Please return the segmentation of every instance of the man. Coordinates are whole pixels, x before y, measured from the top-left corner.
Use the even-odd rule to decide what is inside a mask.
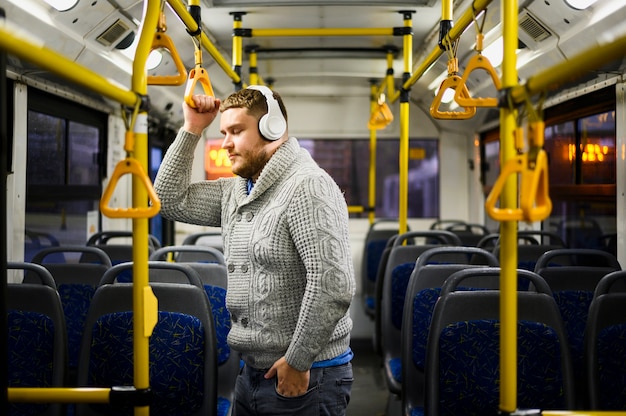
[[[233,321],[228,340],[230,347],[239,352],[245,364],[237,381],[234,411],[235,416],[260,415],[343,415],[349,401],[352,382],[350,335],[352,324],[348,311],[355,289],[355,282],[349,242],[347,207],[340,189],[288,132],[286,111],[280,96],[264,86],[252,86],[234,93],[222,102],[217,98],[201,95],[192,96],[195,109],[183,102],[185,122],[167,153],[157,175],[155,189],[161,201],[163,215],[173,220],[208,226],[221,226],[229,278],[227,305]],[[212,123],[221,110],[220,130],[224,137],[222,146],[228,153],[236,177],[189,184],[194,151],[204,129]]]

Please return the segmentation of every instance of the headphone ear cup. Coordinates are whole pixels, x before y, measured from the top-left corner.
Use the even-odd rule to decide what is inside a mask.
[[[286,129],[286,125],[285,121],[283,117],[275,116],[268,114],[263,115],[259,121],[259,129],[263,137],[269,140],[276,140],[280,138],[284,133]]]
[[[267,103],[268,111],[265,115],[260,118],[258,125],[259,130],[261,134],[265,139],[273,141],[281,138],[287,129],[287,123],[281,111],[278,101],[274,98],[273,93],[268,87],[259,85],[251,85],[246,88],[257,90],[261,92],[265,98]]]

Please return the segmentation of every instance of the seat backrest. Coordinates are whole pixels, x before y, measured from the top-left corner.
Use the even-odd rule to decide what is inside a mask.
[[[443,230],[415,231],[404,233],[395,238],[391,248],[383,277],[380,307],[380,340],[384,366],[386,370],[387,382],[391,392],[399,394],[401,389],[401,335],[403,307],[408,283],[418,257],[429,249],[442,245],[461,246],[459,238],[451,232]],[[460,255],[456,253],[441,254],[442,261],[456,261],[460,257],[465,259],[465,255]],[[416,238],[424,240],[423,244],[403,245],[403,243],[410,242]],[[431,244],[427,242],[438,242],[441,244]]]
[[[361,278],[364,309],[367,315],[373,318],[375,314],[375,304],[376,282],[378,271],[388,240],[393,236],[398,234],[397,220],[381,220],[371,224],[366,236],[363,248],[361,271]],[[384,226],[389,227],[389,224],[396,225],[396,228],[379,228]]]
[[[223,252],[223,242],[221,232],[200,232],[191,234],[184,238],[182,245],[197,245],[213,247]]]
[[[50,234],[26,229],[24,232],[24,262],[31,262],[34,255],[39,251],[46,248],[51,247],[59,246],[60,244],[57,238]],[[56,262],[62,262],[65,260],[60,256],[56,256]]]
[[[598,222],[592,218],[587,218],[578,217],[574,218],[564,218],[557,226],[557,231],[570,248],[591,248],[595,249],[600,248],[601,244],[600,240],[603,232]]]
[[[189,415],[216,415],[218,406],[217,393],[217,357],[214,321],[208,299],[198,276],[189,266],[164,262],[151,262],[148,269],[163,270],[174,270],[187,277],[187,283],[180,277],[169,277],[179,283],[164,282],[165,276],[159,276],[159,282],[150,282],[151,288],[158,300],[158,321],[150,338],[150,381],[153,397],[150,415],[184,414]],[[115,283],[117,275],[127,268],[129,264],[121,264],[110,269],[103,278],[94,296],[87,319],[81,347],[78,374],[79,386],[103,386],[132,385],[133,360],[124,360],[119,357],[133,357],[132,283]],[[132,409],[115,409],[107,405],[77,404],[76,415],[109,414],[132,414]]]
[[[498,290],[459,290],[467,278],[492,274],[498,277],[499,269],[479,268],[458,271],[448,278],[441,289],[441,295],[434,308],[427,345],[425,414],[434,415],[467,414],[494,414],[498,411],[499,395],[499,371],[500,294]],[[518,342],[517,391],[519,408],[560,409],[572,409],[574,404],[574,389],[570,355],[562,320],[548,286],[541,277],[530,271],[518,270],[518,276],[530,280],[537,291],[518,291],[518,321],[517,336]]]
[[[587,407],[587,378],[584,365],[584,334],[590,307],[596,286],[605,275],[621,269],[617,259],[609,253],[601,250],[577,248],[548,251],[538,259],[535,272],[543,277],[550,287],[553,293],[563,319],[567,333],[574,367],[577,394],[576,395],[581,407]],[[618,281],[617,286],[621,286],[621,290],[626,290],[626,281]]]
[[[68,342],[69,369],[71,377],[75,377],[84,323],[92,297],[99,282],[103,275],[112,265],[111,261],[107,254],[96,247],[88,246],[59,246],[42,250],[35,255],[32,261],[45,267],[51,274],[56,284],[61,300],[66,321]],[[65,256],[72,253],[78,256],[89,255],[93,258],[93,263],[79,263],[73,262],[55,263],[55,258],[59,255]],[[32,278],[29,273],[25,278],[25,282],[29,282]],[[73,378],[70,382],[76,382]]]
[[[225,264],[224,254],[216,248],[212,247],[196,245],[180,245],[178,246],[168,246],[162,247],[154,251],[150,256],[150,260],[161,261],[167,260],[181,263],[188,262],[200,262]]]
[[[484,237],[490,234],[490,231],[485,226],[481,224],[469,223],[463,223],[461,224],[452,224],[445,228],[445,230],[450,231],[457,235],[460,238],[462,245],[467,246],[476,247],[479,242]]]
[[[218,398],[221,403],[221,409],[233,405],[235,383],[239,370],[239,355],[231,349],[227,342],[227,337],[231,327],[231,317],[226,305],[226,295],[228,282],[226,265],[215,263],[188,262],[180,263],[153,260],[148,262],[149,270],[149,278],[150,282],[175,283],[186,283],[202,287],[208,299],[215,330],[218,373]],[[124,275],[124,271],[132,268],[132,262],[115,265],[103,278],[100,283],[101,285],[115,283],[119,277]]]
[[[94,246],[106,252],[110,258],[113,265],[133,260],[133,246],[132,242],[133,234],[131,231],[104,231],[93,234],[86,242],[86,246]],[[159,241],[154,235],[148,235],[148,250],[150,254],[162,246]],[[94,262],[94,257],[89,254],[85,254],[80,257],[80,262]],[[117,240],[119,243],[112,244],[109,240]],[[123,241],[119,242],[120,238]]]
[[[8,343],[7,347],[8,357],[8,387],[65,387],[67,368],[67,345],[65,321],[61,301],[52,276],[44,267],[36,264],[20,262],[9,262],[6,269],[24,270],[29,272],[33,279],[32,283],[7,284],[7,313]],[[33,414],[51,416],[59,416],[63,414],[63,406],[56,404],[13,403],[9,407],[9,415],[26,415]],[[39,279],[37,283],[33,274]]]
[[[402,379],[402,398],[404,414],[410,414],[412,409],[422,408],[424,404],[426,345],[434,305],[438,298],[441,287],[447,278],[457,271],[469,268],[488,267],[498,267],[498,260],[490,252],[476,247],[440,247],[427,250],[418,258],[407,287],[404,305],[401,335]],[[473,279],[468,279],[464,284],[469,287],[492,288],[497,288],[499,282],[496,278],[479,276]],[[455,264],[449,263],[442,263],[435,261],[441,256],[454,253],[459,254],[459,262]]]
[[[429,230],[427,231],[410,231],[389,239],[388,244],[383,253],[376,280],[375,317],[374,347],[377,352],[384,356],[392,351],[395,356],[399,356],[399,340],[400,336],[399,327],[390,328],[386,326],[391,323],[391,307],[396,308],[399,312],[395,313],[401,316],[403,304],[391,304],[390,299],[394,296],[394,302],[402,301],[408,280],[417,258],[428,249],[444,245],[461,246],[461,242],[459,238],[448,230]],[[416,240],[421,240],[420,244],[416,244]],[[386,339],[387,336],[392,336],[392,339]]]
[[[589,310],[589,314],[585,331],[584,352],[589,395],[589,408],[595,410],[626,410],[626,397],[623,393],[626,388],[626,325],[626,292],[615,290],[615,286],[622,286],[626,281],[626,271],[616,271],[606,275],[597,285]]]

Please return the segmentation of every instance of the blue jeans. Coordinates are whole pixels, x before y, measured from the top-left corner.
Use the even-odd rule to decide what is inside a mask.
[[[303,395],[294,397],[285,397],[276,392],[276,377],[267,380],[263,377],[267,370],[258,370],[245,365],[237,379],[236,385],[235,403],[232,416],[282,416],[286,415],[309,416],[343,416],[349,403],[353,378],[353,372],[351,363],[338,366],[311,369],[309,388]]]

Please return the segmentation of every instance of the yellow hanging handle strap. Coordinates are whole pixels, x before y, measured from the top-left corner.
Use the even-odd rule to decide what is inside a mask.
[[[436,119],[459,120],[469,119],[475,115],[476,111],[476,107],[472,106],[464,106],[463,111],[441,111],[439,110],[444,93],[447,89],[451,89],[455,90],[455,95],[458,94],[464,97],[470,97],[467,87],[462,81],[461,77],[458,76],[458,60],[455,56],[448,59],[448,77],[443,80],[433,101],[430,107],[430,113],[432,117]]]
[[[386,102],[385,98],[385,94],[380,94],[380,95],[377,101],[377,106],[375,111],[373,111],[367,125],[369,129],[374,130],[383,129],[392,122],[394,118],[392,113],[389,107]]]
[[[198,30],[194,33],[190,33],[194,42],[195,48],[194,56],[195,60],[195,67],[189,72],[189,76],[186,87],[184,98],[185,102],[192,108],[196,107],[192,97],[194,95],[196,86],[198,82],[201,84],[205,95],[211,96],[215,96],[208,74],[202,66],[201,31],[201,25],[200,0],[189,0],[189,11],[198,25]]]
[[[129,156],[134,150],[134,135],[133,128],[139,109],[140,103],[138,103],[133,112],[130,123],[126,122],[128,117],[125,111],[122,111],[122,115],[127,126],[124,148],[127,154],[126,158],[118,162],[103,193],[100,203],[100,209],[103,215],[112,218],[151,218],[158,214],[161,206],[160,201],[154,189],[150,179],[144,168],[136,159]],[[151,203],[145,208],[128,207],[126,208],[114,208],[109,205],[114,191],[121,177],[127,174],[135,175],[144,186],[146,190]]]
[[[548,191],[548,165],[546,152],[542,149],[543,145],[545,125],[543,121],[535,121],[530,123],[528,132],[529,140],[529,152],[521,154],[508,160],[501,172],[485,202],[485,209],[490,217],[498,221],[524,221],[529,222],[542,221],[550,215],[552,206]],[[520,181],[520,197],[519,208],[511,208],[503,209],[496,207],[496,203],[500,198],[506,179],[513,174],[518,174]],[[521,129],[517,129],[516,134],[516,143],[520,143]]]
[[[215,96],[208,74],[204,68],[202,68],[202,53],[198,46],[195,52],[196,62],[195,67],[189,72],[189,76],[186,87],[184,98],[185,101],[190,107],[195,108],[196,106],[192,98],[195,92],[196,85],[199,81],[206,96]]]
[[[148,76],[147,81],[148,85],[157,85],[176,86],[184,84],[187,79],[187,71],[173,42],[171,38],[166,33],[167,28],[165,15],[163,11],[161,11],[157,30],[152,43],[151,51],[162,49],[166,50],[171,56],[178,72],[178,75],[158,75]]]
[[[482,24],[479,25],[474,15],[475,28],[477,28],[476,43],[475,49],[478,53],[470,58],[461,81],[465,87],[471,73],[479,69],[486,71],[491,77],[493,83],[497,90],[502,89],[502,83],[493,66],[486,56],[482,55],[484,36],[482,32],[487,12],[485,8]],[[493,97],[487,98],[482,98],[478,97],[472,98],[469,93],[466,95],[462,93],[463,89],[456,89],[454,99],[460,106],[467,107],[498,107],[498,99]]]

